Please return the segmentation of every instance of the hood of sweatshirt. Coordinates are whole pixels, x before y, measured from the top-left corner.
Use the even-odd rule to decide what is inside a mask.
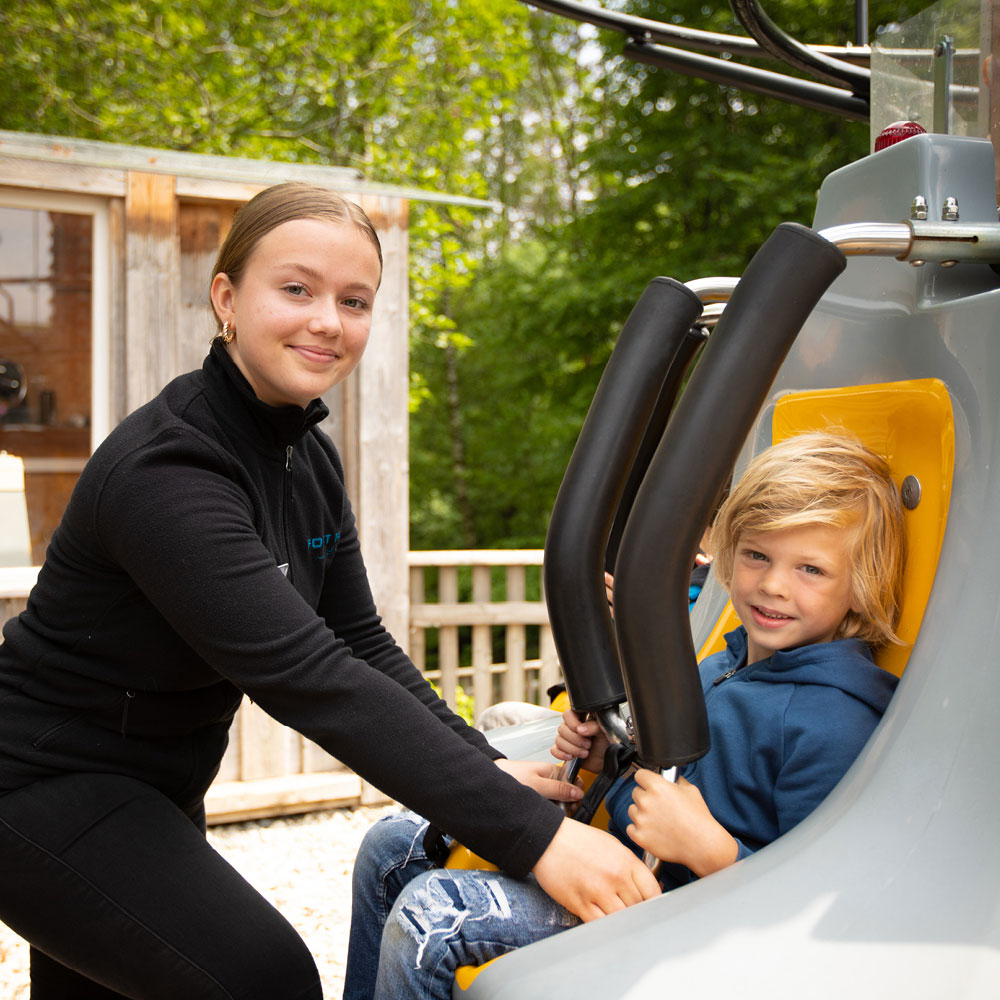
[[[805,684],[832,687],[852,696],[880,713],[884,712],[898,682],[896,676],[876,666],[867,643],[854,637],[774,652],[767,658],[746,666],[747,650],[747,632],[741,626],[726,635],[727,650],[724,656],[709,657],[702,663],[702,674],[706,695],[724,679],[780,684]]]

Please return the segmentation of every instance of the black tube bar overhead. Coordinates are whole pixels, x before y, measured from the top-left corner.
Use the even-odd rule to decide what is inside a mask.
[[[791,66],[835,85],[847,85],[853,93],[866,98],[870,91],[870,73],[869,69],[848,64],[820,53],[802,44],[782,30],[766,13],[757,0],[729,0],[732,10],[742,25],[759,44],[776,58]]]
[[[677,44],[701,51],[726,52],[760,56],[766,55],[757,41],[750,37],[733,36],[675,25],[623,13],[571,0],[523,0],[528,4],[542,10],[593,25],[599,28],[618,32],[637,39],[643,39],[665,44]]]
[[[533,7],[606,30],[615,31],[635,39],[682,46],[698,51],[737,53],[757,57],[767,57],[768,53],[752,38],[706,31],[630,15],[573,0],[521,0]],[[866,43],[851,46],[823,45],[808,46],[815,51],[857,65],[867,65],[870,59],[870,49]]]
[[[870,107],[867,100],[856,96],[846,90],[745,65],[664,46],[630,42],[623,47],[625,54],[638,61],[709,81],[779,99],[789,103],[835,114],[850,120],[866,122],[870,119]]]
[[[769,19],[755,0],[730,0],[737,17],[745,18],[744,27],[751,25],[758,38],[721,34],[646,19],[571,0],[521,0],[538,9],[627,35],[624,55],[644,63],[866,123],[870,117],[869,46],[807,46],[792,38]],[[850,89],[846,89],[739,64],[733,60],[699,55],[699,51],[733,54],[747,58],[770,57]],[[861,31],[861,13],[859,9],[857,30]]]
[[[867,46],[869,37],[869,15],[868,0],[855,0],[856,29],[855,38],[856,44],[860,46]]]

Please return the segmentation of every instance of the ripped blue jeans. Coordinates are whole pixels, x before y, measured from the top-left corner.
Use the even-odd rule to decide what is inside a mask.
[[[430,998],[451,1000],[455,970],[462,965],[476,965],[579,924],[579,919],[551,899],[531,877],[522,881],[498,872],[439,869],[426,857],[422,844],[428,823],[411,811],[383,818],[370,829],[360,847],[354,870],[352,916],[343,1000],[400,1000],[404,998]]]

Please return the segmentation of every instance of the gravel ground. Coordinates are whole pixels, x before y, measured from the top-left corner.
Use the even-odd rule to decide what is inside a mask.
[[[327,1000],[341,998],[349,928],[351,875],[356,851],[366,830],[376,819],[397,807],[391,805],[314,813],[302,816],[249,822],[209,828],[209,839],[228,861],[298,929],[316,959]],[[0,922],[0,996],[5,1000],[28,1000],[28,946]]]

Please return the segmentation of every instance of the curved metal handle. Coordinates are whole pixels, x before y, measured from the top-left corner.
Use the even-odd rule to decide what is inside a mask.
[[[781,224],[751,261],[732,296],[671,419],[637,495],[622,540],[615,580],[615,619],[622,670],[630,704],[639,756],[646,767],[666,768],[699,758],[709,749],[708,725],[689,621],[687,590],[698,542],[785,355],[819,298],[846,266],[845,254],[813,231],[797,224]]]

